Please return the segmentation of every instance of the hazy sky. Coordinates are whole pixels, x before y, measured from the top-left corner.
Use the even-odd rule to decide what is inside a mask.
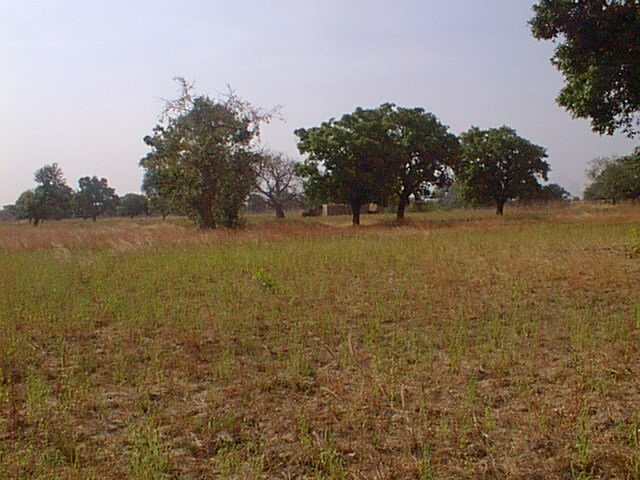
[[[120,194],[139,190],[143,172],[137,164],[146,151],[142,138],[150,133],[163,106],[162,98],[174,98],[178,92],[175,75],[195,81],[197,92],[215,96],[230,84],[241,97],[264,109],[280,105],[285,122],[276,122],[264,129],[263,144],[299,159],[293,129],[313,126],[359,107],[374,107],[384,102],[425,107],[458,134],[473,125],[487,128],[508,124],[528,139],[547,148],[552,169],[551,179],[578,195],[583,191],[587,161],[597,156],[629,153],[637,143],[622,136],[601,137],[591,132],[588,121],[574,119],[554,102],[564,79],[549,63],[554,45],[533,40],[527,25],[534,0],[423,0],[419,1],[345,0],[121,1],[4,0],[0,1],[0,205],[13,202],[21,192],[34,186],[33,173],[42,165],[58,162],[74,189],[81,175],[105,176]]]

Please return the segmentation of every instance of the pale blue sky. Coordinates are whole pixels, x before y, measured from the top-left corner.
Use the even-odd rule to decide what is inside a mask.
[[[629,153],[637,143],[622,136],[602,137],[592,133],[586,120],[574,120],[554,102],[563,80],[549,62],[553,45],[532,39],[527,24],[534,0],[377,0],[151,1],[1,0],[0,15],[0,204],[12,203],[22,191],[33,187],[33,172],[44,164],[58,162],[73,188],[82,175],[106,176],[120,194],[139,190],[143,174],[137,163],[147,150],[141,139],[153,129],[163,105],[162,99],[177,95],[176,75],[195,81],[197,92],[213,95],[231,85],[242,98],[266,109],[281,104],[285,122],[276,122],[264,129],[262,143],[298,158],[294,128],[313,126],[359,107],[374,107],[384,102],[425,107],[458,134],[473,125],[487,128],[507,124],[532,141],[547,148],[552,169],[551,178],[577,195],[582,192],[587,161],[597,156]]]

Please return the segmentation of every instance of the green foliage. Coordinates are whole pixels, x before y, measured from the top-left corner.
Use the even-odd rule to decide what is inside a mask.
[[[258,137],[260,124],[270,119],[270,114],[259,111],[240,99],[232,93],[222,100],[214,100],[206,96],[191,96],[191,87],[182,79],[182,95],[175,102],[169,102],[163,117],[150,136],[145,137],[145,141],[152,149],[140,162],[145,171],[143,188],[153,200],[160,199],[173,210],[186,214],[195,219],[203,228],[213,228],[220,224],[231,227],[239,224],[239,211],[255,182],[255,165],[257,157],[252,145]]]
[[[545,149],[517,135],[516,131],[506,126],[485,130],[474,127],[461,135],[463,158],[456,173],[461,185],[461,192],[464,199],[470,203],[484,204],[495,203],[498,214],[502,215],[504,204],[510,199],[530,197],[541,190],[539,179],[546,180],[549,169],[548,163],[543,160],[547,155]]]
[[[528,199],[535,202],[566,202],[571,200],[572,196],[565,188],[558,184],[552,183],[547,185],[542,186],[538,189],[534,189]]]
[[[393,104],[384,104],[375,109],[357,108],[353,113],[345,115],[339,120],[331,119],[318,127],[296,130],[295,134],[299,137],[298,149],[310,156],[298,170],[299,175],[306,179],[305,190],[307,196],[320,202],[328,200],[348,204],[352,207],[354,224],[359,223],[360,206],[371,201],[384,205],[391,196],[398,196],[398,217],[402,218],[410,197],[419,194],[426,186],[443,187],[451,183],[451,168],[457,164],[459,149],[458,139],[431,113],[426,112],[421,108],[400,108]]]
[[[117,200],[117,196],[114,189],[109,186],[106,178],[99,179],[95,176],[91,177],[86,176],[79,179],[78,183],[79,187],[74,196],[74,205],[76,214],[83,218],[91,218],[95,221],[98,216],[107,213],[115,211]]]
[[[587,175],[591,182],[585,190],[584,195],[585,200],[608,200],[614,203],[621,200],[632,200],[640,198],[640,149],[636,149],[634,153],[628,156],[616,158],[597,158],[591,161],[589,170],[587,170]]]
[[[541,191],[540,198],[545,201],[566,201],[571,200],[571,193],[559,184],[552,183],[542,187]]]
[[[388,133],[386,117],[391,105],[384,105],[379,108],[366,110],[358,107],[352,114],[346,114],[339,120],[331,119],[317,127],[306,129],[299,129],[294,132],[299,139],[298,148],[302,154],[308,154],[308,158],[297,170],[298,175],[305,179],[305,192],[308,197],[318,202],[330,201],[349,204],[352,208],[354,224],[359,224],[360,206],[370,202],[384,203],[389,196],[393,186],[391,182],[394,177],[394,165],[387,160],[393,147]]]
[[[31,222],[35,217],[35,212],[36,208],[35,201],[35,194],[34,190],[27,190],[20,195],[16,201],[15,205],[16,209],[16,214],[18,219],[26,219]]]
[[[148,214],[149,208],[147,198],[143,195],[132,193],[128,193],[119,199],[117,210],[117,215],[133,218],[140,215],[144,215]]]
[[[390,131],[394,146],[393,150],[392,161],[396,168],[396,183],[394,192],[398,198],[397,218],[403,218],[405,209],[411,195],[418,195],[428,187],[444,189],[452,183],[452,169],[458,165],[460,153],[460,146],[458,138],[453,134],[448,132],[448,127],[440,123],[435,115],[425,111],[421,108],[398,108],[393,107],[387,111]]]
[[[261,288],[263,292],[268,293],[276,293],[278,289],[277,283],[270,272],[269,272],[261,268],[255,272],[253,276],[253,280],[257,281]]]
[[[16,202],[16,206],[18,218],[27,219],[37,225],[42,221],[50,219],[60,219],[70,217],[72,213],[71,202],[73,191],[66,183],[62,171],[56,163],[50,165],[45,165],[34,174],[35,181],[40,184],[33,190],[26,191],[22,193]]]
[[[621,129],[630,136],[638,133],[640,102],[640,5],[637,1],[621,0],[602,1],[598,0],[540,0],[534,7],[535,16],[529,22],[535,38],[558,41],[552,62],[565,77],[566,82],[557,99],[558,103],[573,113],[575,117],[590,118],[593,130],[599,133],[613,134],[615,130]]]

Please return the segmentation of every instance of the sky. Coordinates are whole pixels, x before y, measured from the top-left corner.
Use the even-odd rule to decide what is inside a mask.
[[[629,154],[638,143],[623,136],[600,136],[592,132],[588,120],[575,119],[554,102],[564,80],[550,63],[554,44],[533,39],[527,24],[534,0],[179,0],[82,0],[1,0],[0,13],[0,205],[13,203],[22,191],[35,187],[32,174],[43,165],[58,162],[72,188],[83,175],[106,177],[119,194],[140,191],[143,172],[138,163],[148,150],[143,141],[157,122],[166,100],[177,97],[179,90],[174,78],[179,76],[195,83],[196,93],[217,97],[231,86],[240,97],[265,110],[279,105],[282,118],[263,128],[262,144],[300,160],[293,129],[314,126],[360,107],[370,108],[389,101],[405,107],[420,106],[433,113],[457,135],[474,125],[487,129],[507,124],[528,140],[547,148],[551,182],[559,183],[575,195],[580,195],[586,183],[584,172],[594,157]]]

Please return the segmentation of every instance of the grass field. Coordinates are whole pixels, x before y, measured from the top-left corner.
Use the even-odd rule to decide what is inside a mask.
[[[0,478],[21,479],[297,479],[640,479],[640,257],[640,206],[510,210],[502,220],[488,210],[415,213],[404,226],[395,226],[388,217],[367,216],[361,229],[349,227],[350,218],[275,220],[253,217],[241,232],[201,232],[179,222],[140,221],[56,222],[38,226],[0,224]]]

